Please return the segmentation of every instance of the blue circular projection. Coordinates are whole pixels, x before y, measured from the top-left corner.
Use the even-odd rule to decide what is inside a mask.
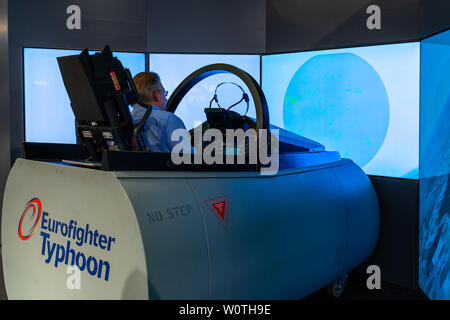
[[[340,152],[341,156],[350,158],[361,167],[367,164],[376,154],[384,141],[387,131],[389,122],[389,102],[386,90],[380,77],[373,67],[363,59],[352,53],[318,55],[305,62],[296,72],[289,83],[285,96],[283,106],[283,112],[284,128],[324,144],[327,150],[335,150]]]

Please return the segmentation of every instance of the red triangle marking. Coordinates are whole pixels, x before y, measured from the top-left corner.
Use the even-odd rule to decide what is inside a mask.
[[[223,221],[225,218],[225,201],[219,201],[221,202],[213,203],[212,205],[216,210],[218,214],[219,214]]]
[[[217,197],[212,199],[206,200],[205,201],[206,204],[218,219],[224,228],[225,229],[227,228],[228,222],[229,199],[229,196],[220,196],[222,197]]]

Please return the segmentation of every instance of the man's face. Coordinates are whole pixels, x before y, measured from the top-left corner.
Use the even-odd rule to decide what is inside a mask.
[[[167,97],[166,99],[167,93],[167,92],[161,83],[159,82],[156,87],[155,90],[154,95],[155,93],[155,106],[164,111],[166,109]]]

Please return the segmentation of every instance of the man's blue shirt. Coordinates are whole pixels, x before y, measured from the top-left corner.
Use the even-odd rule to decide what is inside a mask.
[[[172,132],[177,129],[186,129],[182,120],[173,113],[161,110],[154,106],[152,106],[152,111],[143,128],[144,132],[143,137],[146,147],[155,152],[171,152],[174,146],[182,140],[172,141],[171,138]],[[139,122],[145,114],[146,108],[136,104],[133,105],[132,116],[135,123]],[[190,145],[185,148],[191,149]],[[185,140],[188,137],[186,132]],[[189,143],[189,140],[185,142]]]

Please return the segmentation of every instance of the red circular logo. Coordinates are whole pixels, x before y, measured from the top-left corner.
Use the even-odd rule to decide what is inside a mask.
[[[32,236],[33,232],[37,225],[40,219],[42,211],[42,205],[41,201],[37,198],[33,198],[28,202],[20,219],[18,229],[18,235],[21,240],[28,240]],[[23,230],[23,225],[29,226],[24,234]],[[30,218],[26,219],[27,215]]]

